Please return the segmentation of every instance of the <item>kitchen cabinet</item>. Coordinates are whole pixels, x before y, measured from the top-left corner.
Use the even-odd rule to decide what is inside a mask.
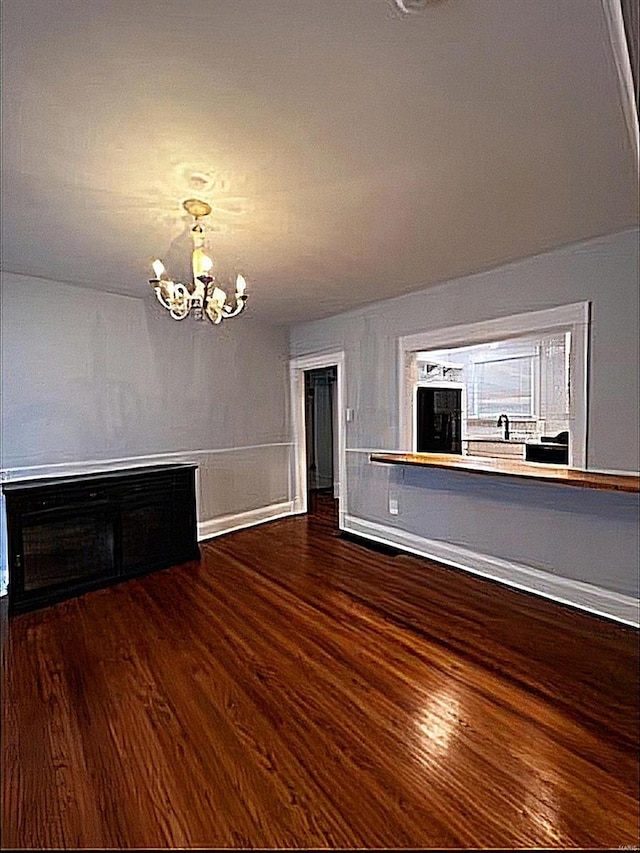
[[[467,454],[473,456],[485,456],[497,458],[513,458],[524,459],[524,442],[502,441],[498,439],[494,441],[490,440],[475,440],[469,439],[467,445]]]

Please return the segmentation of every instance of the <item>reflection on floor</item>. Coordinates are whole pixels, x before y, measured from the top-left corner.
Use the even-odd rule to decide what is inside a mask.
[[[335,530],[336,534],[338,533],[338,500],[333,497],[333,489],[313,489],[308,492],[308,514],[311,522],[320,524],[325,528]]]

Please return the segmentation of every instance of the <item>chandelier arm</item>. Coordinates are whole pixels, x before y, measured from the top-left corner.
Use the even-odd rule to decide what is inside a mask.
[[[177,314],[173,308],[169,312],[170,316],[175,320],[182,320],[186,318],[189,314],[189,310],[188,308],[185,312],[178,314]]]
[[[171,299],[163,296],[162,290],[160,286],[155,286],[155,292],[156,296],[161,305],[166,309],[170,311],[172,310],[172,306]],[[174,282],[170,282],[171,285],[174,286]]]
[[[205,314],[212,324],[217,325],[223,320],[222,310],[218,303],[211,299],[208,299],[205,308]]]
[[[189,313],[191,308],[189,291],[186,286],[180,283],[176,283],[174,287],[173,296],[170,302],[169,313],[172,318],[178,320],[184,319]]]
[[[155,294],[157,299],[160,303],[165,309],[170,310],[170,306],[169,304],[162,295],[160,287],[156,285],[155,290]]]
[[[225,304],[224,308],[225,314],[225,318],[230,318],[236,316],[241,313],[244,309],[246,304],[247,296],[243,296],[236,299],[236,308],[231,308],[231,305]]]

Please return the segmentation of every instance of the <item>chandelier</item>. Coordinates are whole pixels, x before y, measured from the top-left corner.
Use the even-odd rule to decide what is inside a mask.
[[[183,202],[183,207],[196,220],[191,232],[193,242],[192,261],[193,282],[189,286],[172,280],[165,275],[165,267],[159,259],[152,263],[155,277],[149,280],[161,305],[168,310],[171,317],[176,320],[182,320],[190,314],[197,319],[207,318],[214,324],[218,324],[224,319],[236,316],[242,312],[246,304],[247,296],[245,292],[246,282],[242,275],[237,275],[233,302],[228,302],[226,292],[216,284],[215,277],[209,274],[213,266],[213,261],[204,251],[204,230],[200,222],[201,218],[210,214],[212,209],[209,204],[197,199],[189,199]]]

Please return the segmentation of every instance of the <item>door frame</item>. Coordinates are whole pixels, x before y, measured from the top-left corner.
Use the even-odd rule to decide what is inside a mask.
[[[345,394],[345,351],[335,351],[330,353],[315,355],[300,356],[289,361],[290,392],[293,442],[292,475],[293,514],[302,514],[308,512],[307,499],[308,490],[307,469],[305,387],[304,373],[308,370],[331,367],[336,367],[336,386],[337,436],[334,436],[334,456],[337,455],[339,515],[339,528],[343,528],[347,496],[346,479]],[[335,445],[337,438],[337,453]]]

